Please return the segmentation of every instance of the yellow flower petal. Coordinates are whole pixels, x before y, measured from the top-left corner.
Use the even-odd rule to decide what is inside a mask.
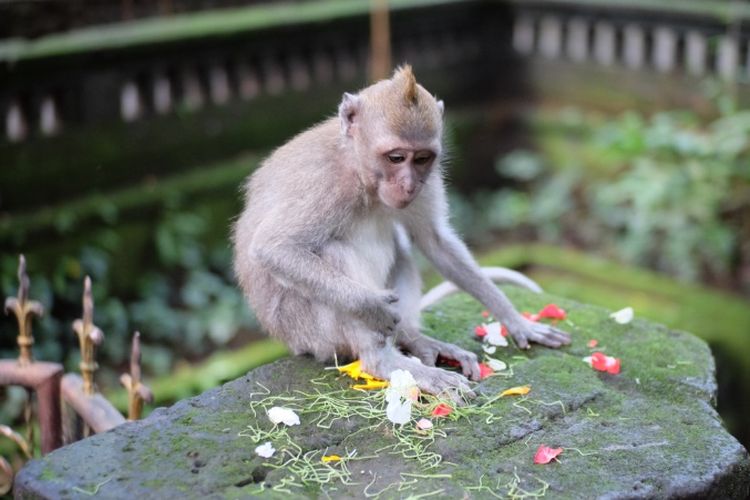
[[[325,463],[333,462],[337,462],[342,460],[342,457],[341,457],[337,455],[329,455],[321,457],[321,461]]]
[[[382,389],[388,387],[389,383],[388,381],[378,380],[373,378],[371,379],[367,379],[365,384],[356,384],[352,386],[353,389],[362,390],[373,390]]]
[[[361,359],[337,368],[339,372],[344,374],[355,380],[363,379],[366,383],[353,386],[356,389],[365,389],[363,390],[377,389],[387,387],[388,382],[377,378],[363,371],[361,367]]]
[[[507,389],[500,394],[500,398],[501,397],[516,395],[525,395],[529,393],[532,387],[528,385],[523,386],[518,386],[511,388]]]

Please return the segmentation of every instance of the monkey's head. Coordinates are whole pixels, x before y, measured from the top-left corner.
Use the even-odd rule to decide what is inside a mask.
[[[417,82],[410,66],[406,65],[397,69],[391,79],[380,81],[354,95],[348,93],[344,94],[339,110],[343,139],[354,152],[362,178],[370,192],[378,197],[381,202],[392,208],[406,208],[418,195],[423,185],[439,160],[441,152],[443,109],[443,102],[437,100]]]

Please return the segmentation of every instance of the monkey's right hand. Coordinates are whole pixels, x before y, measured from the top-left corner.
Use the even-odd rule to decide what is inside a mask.
[[[391,290],[383,290],[375,293],[366,302],[360,313],[360,317],[369,327],[378,332],[388,335],[392,335],[401,319],[397,305],[399,298],[397,294]]]

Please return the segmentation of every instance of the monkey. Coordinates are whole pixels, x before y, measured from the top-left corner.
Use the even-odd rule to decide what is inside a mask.
[[[443,176],[443,104],[418,83],[410,65],[404,65],[396,69],[390,79],[381,80],[353,94],[344,93],[336,115],[299,134],[271,153],[246,180],[244,209],[233,225],[234,269],[239,284],[263,328],[286,343],[293,354],[309,354],[322,361],[345,358],[361,360],[363,371],[386,381],[395,369],[409,370],[423,392],[473,397],[469,381],[480,379],[478,359],[474,353],[423,334],[420,329],[421,280],[411,249],[415,245],[442,275],[482,303],[506,327],[519,347],[528,348],[530,340],[554,348],[570,342],[570,335],[547,324],[530,322],[518,313],[502,291],[485,276],[467,248],[450,225]],[[458,361],[461,373],[436,367],[438,356]]]

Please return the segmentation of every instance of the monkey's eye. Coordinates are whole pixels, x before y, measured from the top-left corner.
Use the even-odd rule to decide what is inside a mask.
[[[388,160],[392,163],[396,164],[401,163],[405,161],[405,157],[403,154],[397,153],[388,153],[387,156]]]
[[[420,165],[425,165],[429,163],[433,160],[434,156],[435,155],[429,154],[422,154],[424,155],[419,155],[415,156],[414,161],[415,164]]]

